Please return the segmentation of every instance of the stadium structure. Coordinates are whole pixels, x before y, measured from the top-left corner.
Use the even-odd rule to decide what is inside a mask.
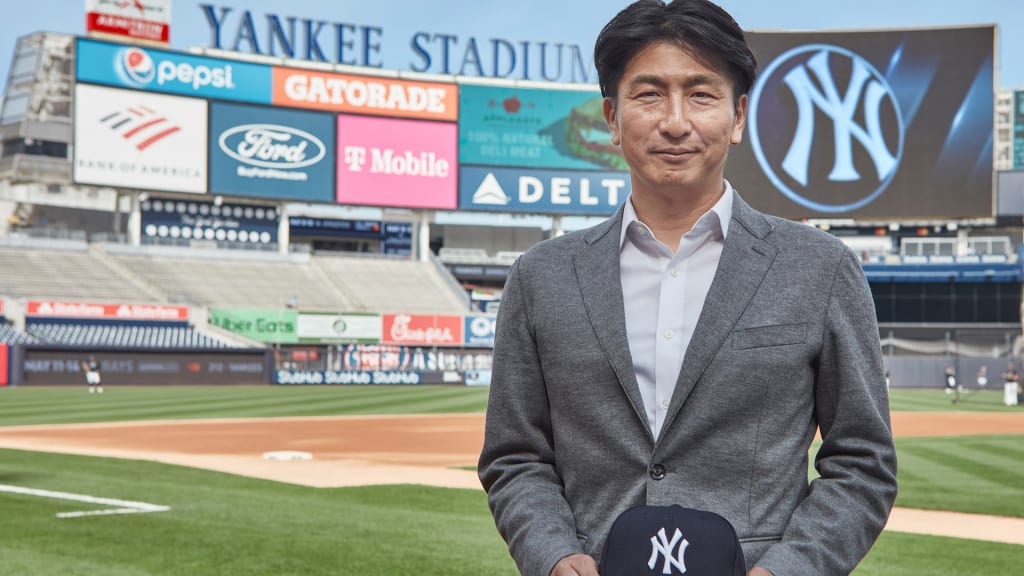
[[[109,384],[318,384],[487,383],[496,308],[507,271],[518,255],[543,239],[609,215],[628,196],[628,174],[603,125],[597,86],[415,74],[197,48],[184,52],[144,45],[41,32],[18,38],[0,110],[0,385],[84,384],[80,364],[95,355]],[[751,43],[763,67],[751,98],[748,137],[731,155],[728,178],[753,206],[830,231],[858,253],[872,290],[888,369],[896,386],[940,386],[942,369],[953,363],[965,375],[986,364],[993,375],[1021,361],[1023,181],[1014,170],[1014,93],[997,91],[993,68],[994,27],[821,33],[751,33]],[[840,119],[821,84],[878,95],[852,116]],[[796,122],[804,106],[816,107],[810,127]],[[772,132],[793,140],[772,150]]]

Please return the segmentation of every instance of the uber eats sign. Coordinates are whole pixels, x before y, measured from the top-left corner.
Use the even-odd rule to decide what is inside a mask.
[[[281,309],[253,309],[224,308],[211,310],[211,323],[222,328],[257,341],[269,343],[297,343],[298,339],[296,330],[298,314],[295,310]]]

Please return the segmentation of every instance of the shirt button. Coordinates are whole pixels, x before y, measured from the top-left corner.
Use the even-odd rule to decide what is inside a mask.
[[[664,399],[661,403],[662,408],[667,410],[670,404],[670,402],[667,398],[665,401]]]
[[[671,277],[675,278],[678,277],[678,273],[677,269],[673,268],[670,271],[670,273]]]
[[[664,337],[667,339],[672,339],[675,333],[671,330],[666,330],[664,333]]]
[[[661,480],[665,478],[665,467],[659,464],[656,464],[651,467],[649,471],[650,477],[654,480]]]

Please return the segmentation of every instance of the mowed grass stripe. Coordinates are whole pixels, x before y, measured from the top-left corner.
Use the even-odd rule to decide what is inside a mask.
[[[184,387],[162,388],[124,388],[102,395],[82,395],[79,389],[58,391],[34,389],[5,390],[0,397],[0,425],[9,425],[163,419],[255,417],[322,415],[410,413],[482,412],[486,405],[487,389],[456,386],[396,386],[382,387],[344,386],[322,387],[269,387],[218,388],[219,394],[210,394],[206,388]],[[46,396],[46,404],[41,406],[35,401],[39,395]]]
[[[977,479],[978,484],[985,488],[990,488],[993,484],[998,485],[1011,489],[1020,489],[1024,484],[1024,471],[1011,469],[980,457],[975,457],[979,454],[971,450],[965,450],[960,447],[946,446],[942,447],[926,446],[904,447],[904,454],[909,454],[929,461],[950,470],[956,470],[960,473],[969,475]]]
[[[917,412],[923,411],[936,412],[1012,412],[1017,411],[1012,407],[1007,407],[1002,402],[1002,392],[994,390],[972,391],[961,395],[960,400],[955,404],[951,401],[956,397],[951,394],[946,395],[942,389],[906,389],[892,388],[889,393],[891,410]]]

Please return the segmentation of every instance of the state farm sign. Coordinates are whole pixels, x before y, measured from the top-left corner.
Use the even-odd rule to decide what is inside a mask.
[[[384,314],[382,318],[382,343],[391,344],[418,345],[461,346],[463,342],[463,316],[416,315],[412,314]]]
[[[112,304],[57,301],[27,301],[26,306],[26,316],[65,318],[80,318],[125,320],[188,321],[188,308],[183,306],[144,305],[132,304]]]

